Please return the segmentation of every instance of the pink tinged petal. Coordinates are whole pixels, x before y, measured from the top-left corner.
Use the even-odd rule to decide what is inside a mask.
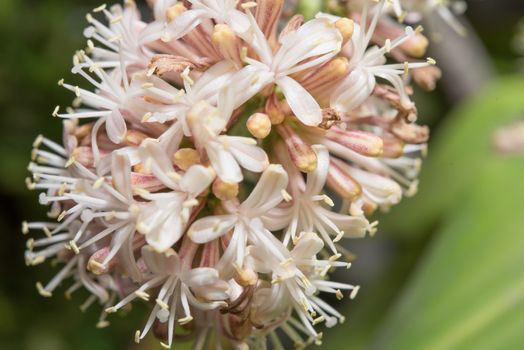
[[[178,188],[178,184],[174,179],[177,175],[173,167],[172,162],[158,141],[153,139],[147,139],[143,141],[139,151],[140,158],[145,164],[151,166],[151,170],[155,176],[167,186],[174,189]]]
[[[171,272],[175,272],[179,270],[180,266],[180,260],[178,255],[175,251],[171,249],[161,253],[149,246],[146,245],[142,247],[141,252],[142,259],[143,259],[145,264],[150,271],[157,275],[163,275]]]
[[[158,140],[161,146],[165,151],[166,154],[174,154],[178,149],[181,141],[184,135],[183,130],[182,123],[179,121],[177,121],[166,131],[158,138]]]
[[[117,191],[126,197],[130,201],[132,200],[133,196],[131,178],[131,166],[130,161],[128,156],[117,151],[115,151],[112,156],[111,168],[112,180],[114,186]]]
[[[384,147],[384,142],[382,138],[374,133],[358,130],[344,130],[337,127],[333,127],[325,133],[325,138],[336,142],[366,157],[377,157],[383,155]]]
[[[194,165],[189,168],[180,181],[180,188],[194,197],[198,196],[201,193],[212,183],[215,178],[215,173],[212,168],[205,167],[201,165]]]
[[[282,90],[288,104],[295,115],[303,124],[310,126],[317,126],[322,120],[322,112],[320,106],[312,96],[297,82],[291,78],[286,76],[278,78],[276,82],[277,84]]]
[[[328,19],[322,18],[318,18],[307,22],[301,26],[298,30],[291,32],[280,38],[281,46],[275,57],[274,64],[278,65],[280,71],[284,71],[291,70],[295,72],[305,69],[313,65],[317,65],[328,60],[340,51],[343,39],[339,31],[330,24]],[[315,58],[312,65],[308,63],[302,64],[298,63],[311,58]]]
[[[226,99],[227,103],[223,103],[224,107],[228,107],[227,109],[232,110],[240,106],[257,94],[269,84],[274,81],[274,74],[269,71],[267,67],[262,67],[258,65],[248,65],[240,70],[231,77],[230,84],[226,85],[221,95],[221,99]]]
[[[178,212],[173,212],[164,222],[158,225],[151,230],[146,234],[146,242],[156,250],[159,252],[164,252],[170,248],[179,240],[182,235],[183,231],[183,227],[181,219]]]
[[[195,294],[207,300],[214,301],[221,300],[225,300],[230,297],[229,293],[230,287],[228,283],[222,280],[218,280],[212,285],[208,285],[202,288],[195,290]]]
[[[118,109],[112,111],[110,115],[106,117],[106,128],[107,134],[109,138],[113,143],[117,144],[121,143],[125,136],[127,131],[127,127],[124,118]]]
[[[269,66],[273,59],[272,51],[266,38],[262,32],[259,26],[251,12],[247,10],[247,17],[251,25],[250,30],[243,33],[239,33],[239,35],[245,42],[249,43],[251,47],[255,50],[258,55],[263,63]]]
[[[228,19],[227,23],[231,28],[234,32],[239,34],[244,33],[249,29],[250,25],[250,23],[248,17],[243,13],[237,10],[233,10],[228,12]]]
[[[255,140],[250,138],[234,136],[219,136],[219,139],[235,158],[241,167],[254,172],[261,172],[266,169],[269,164],[268,157],[264,150],[257,146]]]
[[[378,204],[387,206],[396,204],[401,200],[402,194],[402,188],[397,182],[389,178],[344,164],[343,169],[352,177],[361,184],[364,194],[369,198]]]
[[[215,239],[223,235],[233,228],[236,224],[237,220],[236,216],[232,215],[220,215],[218,216],[212,216],[203,218],[198,220],[192,225],[188,231],[188,235],[193,242],[200,244],[206,243]]]
[[[303,232],[298,238],[298,240],[292,250],[291,253],[293,257],[298,260],[303,259],[309,259],[317,255],[324,247],[324,243],[322,239],[318,237],[317,233],[311,232]]]
[[[305,193],[311,196],[319,194],[322,190],[325,184],[329,168],[329,153],[326,147],[322,145],[313,145],[312,147],[316,154],[317,158],[317,166],[315,170],[307,174],[307,180]]]
[[[140,44],[146,44],[160,39],[164,33],[165,27],[164,23],[157,21],[149,23],[142,31],[141,31],[139,36],[138,41]]]
[[[249,196],[241,205],[241,210],[251,217],[258,217],[277,205],[283,200],[282,192],[287,187],[288,181],[288,177],[287,173],[281,165],[271,164],[266,168],[255,187]]]
[[[263,221],[265,228],[271,231],[275,231],[283,229],[288,226],[291,221],[293,217],[293,206],[287,207],[276,207],[271,209],[262,216],[261,219]]]
[[[272,267],[270,263],[268,263],[268,258],[272,258],[272,255],[268,253],[264,246],[249,246],[247,250],[247,254],[246,258],[245,265],[250,267],[254,271],[258,273],[272,273]]]
[[[344,232],[344,238],[363,238],[370,228],[370,224],[368,220],[363,217],[357,216],[352,216],[329,211],[323,208],[319,208],[319,213],[328,218],[339,230]]]
[[[191,288],[196,288],[204,286],[208,286],[211,285],[219,280],[219,276],[218,271],[213,268],[207,267],[202,267],[198,268],[194,268],[189,271],[186,284]]]
[[[232,154],[226,150],[222,144],[218,142],[211,142],[206,146],[206,151],[212,166],[215,171],[217,175],[222,181],[227,182],[238,183],[242,181],[243,177],[240,167]]]
[[[196,101],[201,100],[207,100],[212,104],[216,105],[218,93],[221,89],[229,84],[232,76],[236,71],[234,63],[228,60],[226,61],[220,61],[208,69],[197,79],[192,87],[190,94],[192,99]]]
[[[192,30],[197,27],[206,16],[206,10],[198,10],[189,10],[182,13],[178,16],[169,24],[167,29],[168,37],[162,39],[166,39],[169,41],[180,38],[184,36]]]
[[[376,83],[374,76],[364,69],[358,68],[350,73],[334,92],[331,99],[330,106],[340,112],[348,112],[360,106],[365,100],[369,98],[375,87]]]

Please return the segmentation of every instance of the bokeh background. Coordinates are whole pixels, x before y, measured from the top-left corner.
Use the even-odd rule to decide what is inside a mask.
[[[433,127],[429,155],[423,168],[419,194],[379,217],[381,229],[375,237],[347,243],[357,258],[351,270],[337,277],[362,285],[358,299],[339,306],[348,317],[346,323],[325,333],[324,349],[524,349],[524,154],[501,155],[491,144],[495,129],[524,117],[524,80],[522,59],[512,45],[520,20],[524,15],[524,3],[520,0],[470,0],[464,21],[469,30],[468,37],[461,37],[435,22],[443,40],[433,44],[430,55],[436,58],[445,75],[434,94],[415,91],[421,123]],[[85,24],[85,13],[100,4],[100,0],[0,0],[0,338],[0,350],[159,349],[157,342],[151,339],[139,346],[132,344],[134,330],[141,327],[146,310],[138,304],[128,316],[112,318],[111,328],[97,330],[95,324],[100,310],[95,306],[83,314],[78,308],[87,295],[77,295],[69,302],[58,294],[52,299],[41,299],[34,287],[36,281],[46,281],[54,275],[50,266],[25,267],[23,256],[25,240],[20,231],[20,222],[26,218],[39,219],[44,218],[44,209],[38,206],[36,194],[27,191],[24,184],[33,138],[42,133],[59,141],[62,125],[50,115],[56,104],[67,105],[71,97],[55,84],[60,78],[75,79],[69,72],[73,51],[86,45],[81,34]]]

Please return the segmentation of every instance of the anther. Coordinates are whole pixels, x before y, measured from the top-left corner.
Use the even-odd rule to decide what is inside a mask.
[[[47,298],[52,297],[52,293],[46,290],[40,282],[37,282],[36,285],[37,290],[40,295]]]

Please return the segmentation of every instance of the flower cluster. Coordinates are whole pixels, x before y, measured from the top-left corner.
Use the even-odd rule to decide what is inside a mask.
[[[33,266],[52,258],[63,267],[48,284],[36,283],[41,296],[50,297],[62,282],[72,280],[67,296],[83,286],[91,294],[82,307],[98,302],[104,305],[98,327],[108,326],[107,316],[140,299],[151,304],[151,313],[143,329],[136,332],[135,339],[138,343],[151,329],[168,349],[175,339],[192,335],[196,350],[228,341],[237,347],[265,348],[268,341],[276,348],[284,347],[277,334],[284,334],[298,346],[321,342],[322,333],[314,327],[321,322],[331,328],[345,317],[320,297],[327,293],[354,298],[360,287],[328,279],[333,268],[349,268],[348,251],[339,242],[344,238],[358,238],[376,232],[376,223],[367,219],[376,209],[385,210],[416,191],[418,171],[426,148],[428,129],[416,124],[417,114],[409,81],[431,90],[440,74],[431,58],[422,59],[428,42],[420,30],[399,24],[384,15],[391,5],[383,0],[364,5],[344,17],[323,13],[308,21],[298,14],[283,22],[284,0],[235,1],[231,0],[151,0],[152,21],[144,22],[134,1],[110,7],[100,6],[87,16],[87,48],[75,54],[72,72],[82,77],[90,89],[59,81],[59,85],[76,95],[71,107],[54,109],[53,116],[64,119],[63,146],[39,135],[34,144],[28,188],[42,190],[39,203],[49,206],[48,215],[57,222],[23,222],[23,233],[39,229],[44,237],[27,240],[26,263]]]

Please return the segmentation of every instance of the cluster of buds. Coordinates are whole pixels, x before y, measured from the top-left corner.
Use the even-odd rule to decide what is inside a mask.
[[[39,229],[44,237],[27,240],[26,263],[34,266],[51,258],[63,266],[49,284],[36,283],[41,296],[50,297],[64,280],[72,280],[66,296],[83,287],[91,293],[82,308],[98,302],[104,306],[97,327],[108,326],[107,317],[139,299],[152,305],[150,316],[134,337],[137,343],[151,330],[168,349],[176,339],[192,336],[196,350],[220,345],[227,341],[237,348],[283,348],[289,340],[300,346],[321,342],[320,322],[331,328],[345,317],[320,297],[330,293],[339,298],[356,296],[359,286],[331,281],[328,276],[337,267],[349,268],[348,252],[339,242],[344,238],[358,238],[374,234],[377,224],[367,219],[376,209],[385,210],[416,191],[419,168],[426,149],[428,129],[416,124],[417,110],[411,98],[410,80],[432,90],[439,73],[432,58],[422,58],[428,43],[420,27],[415,29],[390,20],[387,14],[392,5],[384,0],[368,3],[344,16],[322,13],[307,22],[300,14],[283,21],[284,0],[239,1],[235,0],[149,0],[154,17],[148,24],[141,19],[139,8],[132,0],[112,7],[100,6],[87,16],[87,49],[75,53],[73,72],[93,86],[91,90],[62,81],[58,84],[76,95],[71,107],[54,109],[53,116],[64,120],[63,146],[39,135],[34,144],[28,188],[42,190],[39,199],[55,222],[23,222],[23,234]]]

